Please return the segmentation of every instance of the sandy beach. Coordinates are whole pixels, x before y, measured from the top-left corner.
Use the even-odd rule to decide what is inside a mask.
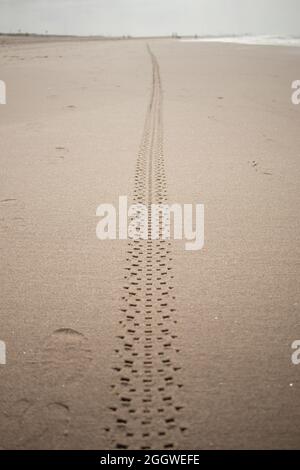
[[[0,366],[0,449],[297,449],[300,443],[300,366],[292,365],[292,342],[300,339],[299,239],[300,171],[300,107],[291,103],[291,82],[299,78],[300,48],[190,42],[167,39],[105,40],[14,38],[0,36],[0,77],[7,85],[7,105],[0,105],[0,232],[1,268],[0,339],[6,343],[8,364]],[[155,202],[205,204],[205,243],[202,251],[185,251],[183,241],[155,241],[134,243],[126,240],[99,241],[96,236],[96,208],[103,203],[117,204],[120,194],[138,200],[148,197]]]

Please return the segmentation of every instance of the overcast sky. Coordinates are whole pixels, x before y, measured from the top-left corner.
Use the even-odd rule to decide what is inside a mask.
[[[274,35],[300,35],[300,0],[0,0],[0,32],[18,32],[43,33],[47,31],[54,34],[104,35],[165,35],[174,32],[181,34],[245,34],[243,33]]]

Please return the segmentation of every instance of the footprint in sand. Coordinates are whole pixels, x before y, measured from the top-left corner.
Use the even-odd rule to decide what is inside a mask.
[[[2,200],[1,199],[0,203],[7,203],[14,202],[17,200],[13,198],[7,198]]]
[[[248,164],[252,166],[253,170],[254,168],[257,173],[259,167],[259,163],[257,161],[253,160],[252,162],[248,161]],[[268,176],[272,176],[272,174],[271,170],[267,169],[263,169],[265,170],[261,170],[260,173]]]
[[[66,156],[62,154],[64,153],[68,153],[68,149],[65,147],[61,146],[57,146],[56,145],[55,150],[61,154],[57,156],[57,158],[62,159],[66,158],[64,157]]]
[[[32,399],[22,398],[5,407],[0,420],[0,434],[6,437],[3,443],[4,448],[39,449],[57,449],[65,447],[69,432],[71,417],[70,409],[64,398],[51,401],[44,399]],[[66,391],[66,387],[79,382],[83,379],[88,370],[92,360],[92,352],[88,340],[82,333],[70,328],[61,328],[56,330],[45,340],[41,349],[31,360],[27,359],[26,364],[33,369],[34,375],[47,391],[48,398],[50,389],[57,391]]]
[[[24,398],[12,403],[3,414],[1,418],[1,426],[6,431],[1,433],[5,438],[4,446],[7,448],[30,448],[32,447],[42,449],[51,448],[55,449],[62,448],[69,433],[70,419],[70,410],[68,406],[61,402],[52,402],[44,404],[40,403],[35,403]]]
[[[47,339],[43,348],[32,363],[41,369],[39,376],[43,382],[46,382],[48,386],[63,386],[70,385],[83,379],[88,370],[92,360],[92,351],[89,345],[88,339],[81,333],[75,330],[68,328],[62,328],[53,332]]]

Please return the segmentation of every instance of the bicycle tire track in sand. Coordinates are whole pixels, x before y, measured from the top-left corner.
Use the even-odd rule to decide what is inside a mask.
[[[111,386],[113,393],[112,405],[110,409],[112,416],[112,425],[106,428],[112,448],[123,449],[176,449],[186,429],[182,426],[180,413],[182,406],[180,395],[180,368],[177,363],[179,350],[176,346],[176,313],[174,302],[171,243],[165,239],[151,240],[151,215],[147,222],[148,240],[129,240],[128,245],[119,328],[118,341],[119,345],[115,352],[117,356],[114,367],[115,379]],[[163,149],[163,126],[162,111],[163,99],[159,65],[151,49],[147,46],[152,65],[152,85],[150,101],[147,109],[143,134],[138,154],[134,181],[133,202],[144,204],[150,209],[152,204],[167,204],[167,186],[165,173]]]

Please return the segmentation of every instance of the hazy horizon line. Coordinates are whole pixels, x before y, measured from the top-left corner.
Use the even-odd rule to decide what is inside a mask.
[[[142,36],[131,34],[112,35],[102,34],[87,34],[83,35],[71,34],[61,34],[45,32],[46,33],[20,32],[0,32],[0,36],[27,36],[50,37],[67,37],[90,38],[106,38],[121,39],[125,38],[129,39],[132,38],[136,39],[143,38],[169,38],[173,39],[188,38],[227,38],[254,37],[279,38],[300,39],[300,34],[298,35],[278,33],[279,34],[258,34],[248,33],[238,34],[234,33],[218,34],[199,34],[195,33],[191,34],[180,34],[176,33],[156,35],[140,35]]]

